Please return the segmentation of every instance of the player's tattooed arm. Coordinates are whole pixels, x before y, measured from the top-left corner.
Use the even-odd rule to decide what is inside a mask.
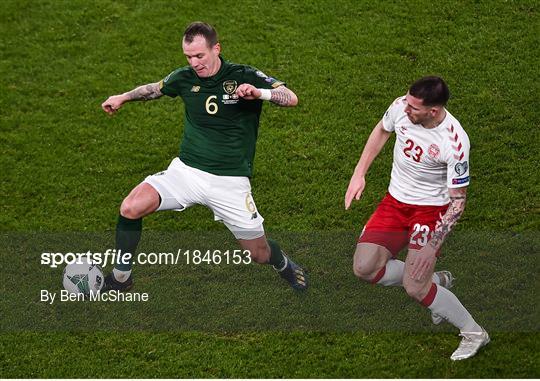
[[[236,95],[244,99],[251,100],[257,99],[266,100],[283,107],[295,107],[298,103],[298,96],[289,89],[282,85],[273,89],[259,89],[248,83],[242,83],[236,90]]]
[[[259,89],[248,83],[242,83],[236,90],[236,95],[244,99],[251,100],[259,99],[264,100],[268,100],[277,105],[284,107],[292,107],[298,105],[298,99],[295,93],[283,85],[273,89]]]
[[[271,96],[270,102],[283,107],[287,107],[296,106],[298,102],[297,96],[291,90],[284,86],[280,86],[270,90]]]
[[[446,212],[436,226],[433,235],[428,244],[434,249],[437,250],[441,247],[444,240],[453,228],[463,213],[465,208],[467,187],[462,187],[460,188],[449,188],[450,203]]]
[[[122,107],[124,103],[132,101],[157,99],[163,95],[160,89],[160,82],[140,86],[128,92],[119,95],[115,95],[111,96],[101,105],[103,110],[110,115],[114,114]]]
[[[159,98],[163,95],[160,89],[160,84],[158,81],[157,83],[153,83],[140,86],[130,91],[123,94],[126,98],[127,101],[131,101],[144,100],[144,101],[151,100]]]

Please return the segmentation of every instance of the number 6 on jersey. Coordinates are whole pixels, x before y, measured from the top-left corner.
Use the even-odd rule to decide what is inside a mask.
[[[217,113],[218,111],[218,107],[217,103],[211,101],[215,99],[217,100],[217,96],[213,95],[207,98],[205,105],[206,110],[208,114],[213,115]]]

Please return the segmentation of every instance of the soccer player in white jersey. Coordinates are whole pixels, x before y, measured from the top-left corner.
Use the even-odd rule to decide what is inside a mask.
[[[450,95],[446,84],[440,77],[430,76],[420,79],[412,84],[407,94],[395,100],[370,135],[349,184],[345,198],[345,209],[349,208],[353,199],[359,200],[365,187],[365,176],[371,164],[393,132],[397,135],[393,153],[393,164],[388,192],[366,224],[359,238],[354,256],[353,271],[362,280],[386,286],[403,286],[408,295],[430,310],[433,322],[437,324],[445,320],[460,329],[461,343],[451,356],[451,360],[461,360],[474,356],[480,348],[490,342],[488,334],[473,318],[452,292],[448,290],[453,284],[453,275],[447,271],[433,272],[442,243],[464,211],[469,180],[469,138],[459,122],[445,108]],[[398,252],[408,245],[408,250],[405,262],[397,259]]]

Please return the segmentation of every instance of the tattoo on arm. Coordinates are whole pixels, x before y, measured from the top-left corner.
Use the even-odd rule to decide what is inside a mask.
[[[453,228],[462,214],[465,208],[466,198],[466,188],[461,188],[454,190],[450,196],[450,202],[446,212],[437,224],[429,243],[433,248],[437,250],[441,247],[444,240]]]
[[[159,98],[163,95],[160,90],[159,82],[140,86],[131,91],[127,92],[126,95],[130,101],[143,100],[151,100]]]
[[[277,87],[279,88],[271,89],[271,97],[270,101],[280,106],[289,106],[291,103],[292,98],[288,90],[284,87]]]

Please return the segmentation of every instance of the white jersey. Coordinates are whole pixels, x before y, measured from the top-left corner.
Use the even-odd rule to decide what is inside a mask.
[[[418,205],[446,205],[449,201],[448,188],[457,188],[467,186],[469,182],[469,155],[470,143],[467,135],[457,119],[446,110],[446,116],[442,123],[435,128],[427,129],[421,125],[413,124],[404,111],[406,104],[405,95],[395,100],[386,112],[382,120],[384,129],[389,132],[395,132],[396,136],[389,192],[395,198],[403,203]]]

